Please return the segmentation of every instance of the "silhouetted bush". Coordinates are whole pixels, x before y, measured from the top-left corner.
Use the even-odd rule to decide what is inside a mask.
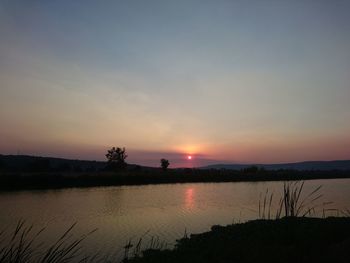
[[[170,162],[166,159],[162,158],[160,161],[161,163],[161,167],[163,171],[166,171],[167,170],[169,165],[170,165]]]
[[[127,166],[126,159],[128,155],[126,153],[126,148],[114,147],[110,149],[105,156],[106,156],[108,164],[107,165],[107,169],[110,170],[114,170],[125,169]]]

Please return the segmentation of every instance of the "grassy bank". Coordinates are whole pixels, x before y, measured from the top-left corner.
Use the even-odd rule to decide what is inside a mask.
[[[179,169],[171,169],[167,171],[163,171],[160,169],[141,170],[135,169],[128,169],[123,171],[109,172],[107,171],[95,172],[4,172],[0,173],[0,190],[6,191],[28,189],[53,189],[73,187],[115,186],[122,185],[164,184],[173,183],[215,182],[234,182],[275,181],[302,180],[345,178],[350,178],[350,172],[337,170],[335,171],[307,171],[285,170],[270,171],[266,170],[260,170],[252,172],[248,171],[223,170]]]
[[[4,243],[3,232],[0,233],[1,240],[0,245],[0,261],[9,263],[40,262],[44,263],[53,262],[61,263],[82,262],[149,263],[171,263],[186,262],[191,263],[234,262],[238,263],[275,262],[293,263],[298,262],[329,262],[342,263],[349,262],[350,256],[350,217],[313,218],[299,217],[285,217],[281,219],[269,220],[255,220],[244,223],[234,224],[226,226],[213,226],[209,232],[184,237],[176,242],[175,249],[163,249],[156,245],[148,244],[152,248],[140,252],[140,241],[133,245],[128,243],[125,247],[124,259],[103,253],[103,243],[94,251],[90,251],[86,254],[81,252],[84,245],[84,240],[89,234],[74,238],[71,233],[74,225],[67,230],[62,236],[58,237],[56,242],[47,245],[45,240],[40,240],[40,234],[44,229],[35,232],[31,226],[26,226],[21,222],[10,236],[10,241]]]
[[[125,260],[125,262],[134,263],[144,263],[187,262],[192,263],[196,262],[200,263],[213,262],[250,262],[254,263],[259,262],[330,262],[349,262],[350,258],[350,218],[327,218],[323,219],[315,218],[304,218],[290,217],[277,220],[256,220],[245,223],[226,226],[213,226],[211,231],[178,240],[176,246],[173,250],[159,250],[153,249],[144,251],[141,257]]]

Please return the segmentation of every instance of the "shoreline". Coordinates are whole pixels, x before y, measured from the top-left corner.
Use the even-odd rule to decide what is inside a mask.
[[[217,170],[200,170],[192,169],[183,171],[175,170],[170,170],[165,172],[157,170],[151,171],[125,171],[117,173],[109,172],[79,173],[14,173],[0,174],[0,192],[6,192],[26,190],[50,190],[70,188],[81,188],[98,187],[144,185],[171,184],[192,183],[215,183],[238,182],[258,182],[281,181],[291,181],[329,179],[350,179],[350,171],[283,171],[265,171],[261,173],[249,174],[239,171]]]
[[[185,233],[183,237],[177,240],[174,247],[169,248],[160,240],[156,238],[146,242],[142,237],[133,241],[129,240],[121,250],[117,253],[104,252],[98,247],[87,252],[81,253],[84,246],[82,242],[97,230],[97,228],[81,236],[73,232],[76,223],[70,226],[61,237],[57,236],[57,241],[53,240],[43,247],[37,245],[43,242],[39,234],[46,229],[38,230],[21,219],[16,226],[16,230],[2,233],[10,233],[8,242],[3,239],[0,243],[0,255],[4,262],[53,262],[49,258],[56,258],[55,262],[95,262],[136,263],[209,263],[216,262],[227,263],[231,262],[240,263],[254,263],[258,262],[279,263],[293,263],[297,262],[306,263],[314,262],[321,263],[331,262],[338,263],[346,263],[350,258],[350,216],[317,218],[313,217],[295,217],[290,216],[277,219],[256,219],[241,223],[235,223],[224,226],[214,224],[209,231],[189,235]],[[11,251],[19,251],[17,255]],[[27,248],[22,250],[23,244]]]
[[[344,217],[308,218],[310,217],[285,217],[281,219],[267,220],[258,219],[242,223],[223,226],[212,226],[210,231],[185,237],[177,241],[175,248],[171,249],[147,249],[135,256],[133,255],[123,261],[126,263],[154,263],[199,262],[203,263],[216,262],[243,262],[247,263],[254,262],[336,262],[347,262],[350,257],[349,244],[350,246],[350,217]]]

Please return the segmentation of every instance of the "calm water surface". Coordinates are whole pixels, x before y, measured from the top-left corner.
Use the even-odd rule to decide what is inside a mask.
[[[49,241],[55,238],[72,224],[78,222],[75,232],[78,235],[84,234],[95,228],[99,229],[84,243],[87,248],[100,248],[111,253],[120,250],[130,238],[137,239],[148,231],[145,239],[156,236],[171,245],[177,239],[184,235],[185,230],[189,233],[208,231],[212,225],[217,224],[225,225],[234,222],[250,220],[258,217],[258,202],[267,190],[274,192],[276,203],[282,192],[283,182],[243,182],[239,183],[208,183],[107,187],[101,187],[82,189],[71,189],[40,191],[23,191],[7,193],[0,193],[0,224],[3,228],[12,226],[20,219],[25,219],[28,223],[32,223],[37,227],[48,226],[42,238]],[[320,192],[324,195],[319,201],[318,215],[322,214],[323,209],[350,209],[350,179],[305,181],[304,194],[310,193],[315,187],[322,185]],[[336,215],[336,210],[328,210],[326,215]],[[331,200],[332,204],[322,205]],[[273,212],[278,204],[274,205]]]

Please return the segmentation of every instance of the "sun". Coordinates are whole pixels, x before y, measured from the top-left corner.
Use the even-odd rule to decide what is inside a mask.
[[[190,156],[189,154],[187,157],[188,160],[191,160],[192,158],[191,154]]]

